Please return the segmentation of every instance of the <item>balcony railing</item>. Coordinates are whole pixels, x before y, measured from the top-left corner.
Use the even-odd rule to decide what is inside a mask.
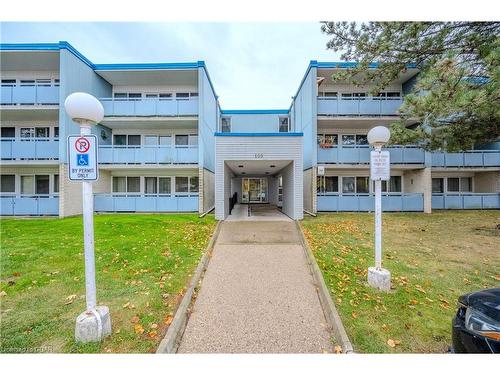
[[[179,194],[95,194],[94,208],[96,212],[193,212],[198,211],[198,194],[193,193],[187,194],[177,193]]]
[[[374,194],[348,194],[328,193],[318,194],[317,199],[317,211],[374,211]],[[387,193],[382,195],[382,207],[383,211],[423,211],[423,193]]]
[[[52,159],[53,160],[57,160],[59,156],[59,140],[56,138],[1,138],[0,142],[1,146],[0,153],[2,160],[19,160],[23,159],[46,160]]]
[[[500,150],[472,150],[474,151],[461,152],[457,153],[435,152],[432,153],[432,167],[480,167],[493,166],[497,167],[500,166]]]
[[[500,193],[432,193],[432,209],[500,209]]]
[[[1,94],[0,101],[2,105],[59,105],[59,87],[55,86],[15,86],[13,87],[1,87]]]
[[[337,146],[329,148],[323,148],[318,145],[318,163],[336,163],[340,164],[344,163],[351,164],[369,164],[370,160],[370,153],[373,149],[368,146],[363,145],[349,146]],[[425,153],[423,149],[417,147],[407,146],[405,147],[391,147],[383,149],[390,151],[390,160],[391,164],[423,164],[425,161]]]
[[[353,98],[331,97],[317,97],[317,115],[344,116],[386,116],[397,115],[399,109],[403,102],[402,97],[386,98],[375,97]]]
[[[194,164],[198,163],[198,146],[179,146],[175,147],[171,146],[121,146],[103,145],[99,147],[99,153],[98,160],[100,164]]]
[[[192,98],[180,99],[127,99],[101,98],[100,100],[104,108],[105,116],[184,116],[192,116],[198,114],[198,97],[190,97]]]
[[[0,214],[6,216],[13,216],[18,215],[27,216],[58,215],[59,211],[59,195],[2,195],[0,198]]]

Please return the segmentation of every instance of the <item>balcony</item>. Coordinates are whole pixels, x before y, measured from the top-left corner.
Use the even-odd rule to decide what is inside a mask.
[[[198,212],[198,194],[193,193],[189,194],[184,194],[99,194],[95,194],[94,209],[97,212]]]
[[[373,149],[369,146],[365,145],[347,146],[336,146],[329,148],[323,148],[318,145],[318,163],[354,164],[369,164],[370,160],[370,153]],[[424,164],[425,160],[425,151],[420,148],[411,146],[401,147],[396,146],[382,149],[390,152],[390,160],[391,164]]]
[[[1,87],[1,94],[0,101],[2,105],[59,105],[59,86],[13,86],[11,87]]]
[[[100,100],[104,108],[105,116],[115,116],[113,117],[128,116],[138,117],[145,116],[194,116],[198,114],[198,97],[189,97],[191,98],[175,99],[167,99],[163,100],[157,99],[127,99],[101,98]]]
[[[198,146],[184,146],[180,147],[168,146],[119,146],[103,145],[99,147],[98,160],[100,164],[194,164],[198,163]]]
[[[58,160],[59,154],[59,140],[56,138],[2,138],[0,141],[1,146],[0,153],[2,160],[24,160],[28,159],[33,160]]]
[[[317,211],[373,211],[375,206],[373,194],[348,194],[328,193],[326,194],[318,194],[317,199]],[[423,202],[423,193],[392,193],[392,194],[382,194],[382,211],[389,211],[398,212],[405,211],[423,211],[424,207]]]
[[[432,166],[435,167],[496,167],[500,166],[500,150],[476,150],[472,151],[455,153],[437,152],[432,153]]]
[[[403,102],[402,97],[385,98],[375,97],[353,98],[331,97],[317,97],[317,113],[320,117],[321,115],[332,116],[393,116],[398,114],[398,110]]]
[[[432,209],[500,209],[500,193],[432,193]]]
[[[0,196],[0,200],[1,204],[0,209],[0,215],[5,216],[14,216],[18,215],[25,216],[29,216],[58,215],[59,211],[59,195],[41,195],[37,196],[31,195],[27,196],[23,195],[13,195],[11,196]]]

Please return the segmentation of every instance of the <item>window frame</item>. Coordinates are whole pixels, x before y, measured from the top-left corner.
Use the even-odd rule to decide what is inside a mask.
[[[221,133],[231,133],[232,127],[231,121],[231,117],[227,116],[222,116],[221,118],[220,129]],[[225,127],[227,127],[227,130],[225,130]]]

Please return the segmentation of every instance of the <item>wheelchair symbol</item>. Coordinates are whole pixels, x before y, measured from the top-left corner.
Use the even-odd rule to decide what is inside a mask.
[[[88,166],[89,164],[89,159],[88,154],[79,154],[77,157],[77,164],[80,166]]]

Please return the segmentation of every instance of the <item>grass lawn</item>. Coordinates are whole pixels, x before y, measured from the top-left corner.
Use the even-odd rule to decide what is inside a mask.
[[[95,242],[98,303],[110,307],[113,335],[100,344],[75,344],[74,339],[75,318],[85,309],[85,297],[82,217],[60,219],[1,219],[1,261],[0,284],[1,321],[0,352],[17,352],[43,350],[57,352],[112,352],[141,353],[154,352],[172,318],[173,313],[206,246],[215,226],[215,219],[211,216],[200,219],[194,214],[154,215],[95,215]]]
[[[338,309],[345,327],[356,351],[370,353],[393,352],[445,352],[451,343],[451,320],[455,313],[457,297],[462,294],[484,288],[500,287],[500,230],[494,228],[500,222],[500,211],[439,211],[431,214],[415,213],[386,213],[383,217],[383,267],[391,271],[394,291],[387,293],[376,292],[367,285],[367,267],[374,265],[373,231],[374,223],[373,214],[357,213],[320,214],[317,218],[306,218],[302,223],[302,227]]]

